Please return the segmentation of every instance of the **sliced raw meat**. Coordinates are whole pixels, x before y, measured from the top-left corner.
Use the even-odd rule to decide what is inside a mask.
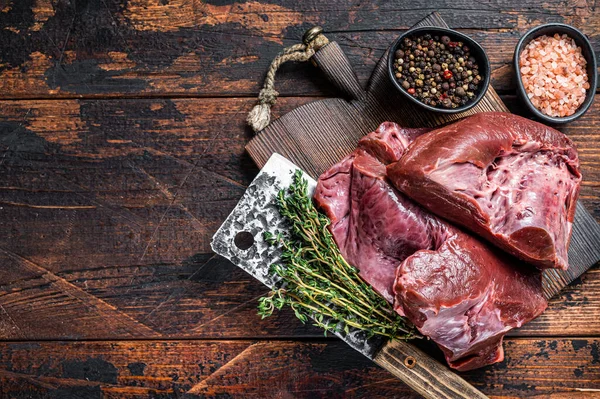
[[[407,316],[418,328],[421,333],[431,338],[443,351],[450,366],[463,371],[502,361],[504,357],[502,340],[507,331],[522,325],[536,317],[544,311],[547,305],[542,293],[540,272],[531,267],[519,267],[511,264],[514,260],[464,233],[458,232],[449,237],[436,251],[427,250],[419,251],[404,261],[397,270],[396,291],[396,308],[399,313]]]
[[[516,256],[541,268],[568,268],[567,253],[581,178],[577,153],[572,142],[562,133],[538,123],[511,114],[497,113],[483,113],[466,118],[459,122],[433,131],[416,139],[399,162],[388,166],[388,177],[397,188],[431,211],[449,220],[462,225]]]
[[[442,348],[450,365],[462,371],[503,360],[502,337],[509,330],[527,322],[541,313],[547,305],[542,293],[540,273],[533,268],[509,266],[512,259],[432,215],[392,187],[387,181],[385,164],[397,160],[411,140],[424,131],[404,130],[393,124],[387,123],[360,141],[357,150],[321,176],[315,192],[315,201],[333,222],[329,227],[345,259],[359,269],[361,276],[390,302],[399,313],[408,317],[422,333],[430,337]]]
[[[433,248],[436,242],[443,241],[437,220],[404,196],[398,196],[396,191],[385,181],[386,168],[384,164],[397,161],[412,138],[426,130],[420,129],[401,129],[395,123],[385,122],[377,130],[360,140],[357,150],[335,165],[321,176],[314,196],[315,200],[331,221],[330,229],[345,259],[360,269],[361,276],[389,301],[393,302],[393,283],[398,263],[419,249]]]

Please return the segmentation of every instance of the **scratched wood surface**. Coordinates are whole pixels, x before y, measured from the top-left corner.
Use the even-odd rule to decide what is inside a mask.
[[[419,0],[368,2],[357,0],[320,2],[289,0],[278,1],[188,0],[130,0],[126,2],[114,0],[2,0],[0,14],[0,49],[0,88],[5,98],[140,96],[178,96],[255,95],[271,59],[285,46],[296,43],[308,27],[317,24],[324,26],[329,38],[339,43],[354,66],[361,81],[366,82],[376,62],[400,29],[406,29],[435,9],[450,26],[470,34],[484,46],[489,53],[493,69],[493,85],[500,92],[514,90],[509,65],[518,37],[532,26],[548,22],[561,22],[573,24],[589,35],[596,49],[600,48],[600,19],[595,1],[497,0],[481,3],[468,0],[443,0],[427,5]],[[278,90],[285,95],[335,94],[330,85],[305,67],[290,66],[283,69],[289,73],[278,78]]]
[[[520,113],[509,66],[517,39],[528,28],[544,22],[569,22],[589,34],[597,52],[600,48],[600,9],[588,2],[497,1],[482,3],[460,0],[440,2],[430,8],[416,1],[374,3],[370,2],[130,0],[124,3],[111,0],[0,0],[0,359],[0,398],[53,397],[170,397],[258,396],[263,397],[416,397],[400,382],[335,339],[325,339],[317,328],[302,325],[287,311],[263,322],[255,316],[256,299],[266,292],[260,284],[224,260],[211,254],[208,241],[258,171],[243,149],[251,135],[242,123],[272,57],[284,46],[292,44],[313,24],[321,24],[346,52],[363,85],[388,44],[397,34],[436,8],[450,25],[472,35],[488,50],[492,63],[493,85],[513,112]],[[464,375],[466,379],[491,397],[585,398],[597,395],[600,388],[600,270],[596,266],[551,302],[547,313],[512,334],[505,346],[508,360],[498,365]],[[579,120],[562,128],[579,146],[584,178],[581,200],[600,221],[600,104]],[[312,65],[284,66],[276,84],[283,97],[273,111],[279,115],[322,96],[337,94]],[[435,356],[440,356],[434,347],[425,346]]]

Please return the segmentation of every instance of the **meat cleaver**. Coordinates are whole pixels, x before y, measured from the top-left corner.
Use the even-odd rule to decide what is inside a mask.
[[[276,248],[266,243],[263,238],[263,232],[285,231],[287,227],[276,208],[275,199],[278,192],[292,183],[293,173],[300,168],[279,154],[273,154],[250,185],[237,205],[213,237],[211,244],[213,251],[231,261],[270,288],[274,288],[278,281],[278,277],[269,273],[270,265],[278,262],[281,252]],[[457,398],[468,399],[487,398],[483,394],[459,376],[443,365],[409,343],[402,341],[391,341],[378,337],[367,338],[362,331],[350,329],[349,333],[340,332],[335,334],[353,348],[361,353],[402,380],[413,389],[426,398]],[[316,181],[304,173],[311,195],[316,185]]]

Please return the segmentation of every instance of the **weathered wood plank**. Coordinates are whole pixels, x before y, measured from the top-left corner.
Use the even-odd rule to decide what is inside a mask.
[[[194,95],[198,96],[255,95],[271,60],[284,47],[297,42],[308,27],[317,24],[323,25],[331,39],[338,41],[356,69],[360,81],[365,84],[376,62],[401,29],[406,29],[436,8],[449,25],[471,35],[488,50],[493,69],[493,87],[502,92],[514,89],[509,65],[518,37],[533,26],[547,22],[562,22],[574,24],[590,36],[595,48],[600,51],[600,11],[592,5],[573,0],[561,3],[538,1],[525,3],[513,0],[504,2],[481,3],[464,0],[437,2],[434,8],[425,8],[416,0],[383,3],[334,1],[325,3],[287,1],[277,2],[236,2],[221,5],[181,0],[135,0],[124,5],[115,0],[96,2],[51,2],[47,0],[12,0],[0,13],[0,98],[163,96]],[[332,95],[335,91],[310,65],[285,66],[278,77],[277,88],[283,95]]]
[[[173,195],[160,190],[176,189],[197,161],[196,169],[206,173],[213,172],[213,177],[228,178],[233,186],[246,186],[258,171],[244,152],[244,146],[251,137],[251,132],[245,125],[245,116],[255,102],[251,99],[213,99],[176,99],[122,100],[0,101],[0,122],[2,126],[0,144],[4,167],[28,165],[30,174],[34,168],[64,166],[63,174],[78,162],[77,173],[69,175],[73,183],[88,187],[93,182],[93,189],[107,195],[119,188],[134,190],[133,180],[146,180],[148,184],[134,187],[142,199],[151,194]],[[600,123],[600,106],[596,102],[587,114],[578,120],[559,128],[575,141],[580,151],[584,176],[582,198],[590,210],[597,208],[597,191],[593,188],[600,183],[600,151],[597,128]],[[292,97],[281,99],[273,109],[275,117],[315,99]],[[523,109],[514,96],[501,96],[513,113],[523,114]],[[14,187],[24,184],[23,188],[34,189],[33,182],[5,175],[3,179],[13,179]],[[153,179],[142,170],[160,158],[164,165],[154,165],[151,173],[160,173]],[[131,201],[131,208],[142,206],[134,197],[127,197],[122,202]],[[118,182],[113,179],[118,174],[130,177]],[[50,184],[50,177],[45,177],[45,183],[36,179],[37,184]],[[159,199],[155,197],[149,205],[156,205]],[[102,178],[109,181],[101,183]]]
[[[217,338],[322,336],[322,331],[309,325],[302,325],[287,309],[266,320],[260,320],[256,314],[257,298],[266,293],[266,288],[249,276],[221,258],[211,258],[211,254],[197,255],[178,264],[151,264],[143,266],[115,267],[110,265],[86,270],[58,273],[58,277],[73,285],[72,291],[81,292],[115,308],[108,314],[99,311],[98,304],[92,307],[68,297],[59,287],[51,286],[41,277],[23,276],[13,277],[10,284],[2,284],[0,302],[4,310],[0,315],[4,327],[0,328],[1,339],[117,339],[141,337],[168,338]],[[520,329],[512,331],[510,335],[527,336],[600,336],[600,321],[597,316],[600,305],[600,270],[594,268],[552,300],[545,313]],[[18,270],[14,263],[4,261],[2,265]],[[62,321],[66,318],[72,321],[67,324]]]
[[[81,397],[136,398],[155,396],[166,398],[234,397],[251,396],[266,398],[362,397],[377,398],[401,397],[406,399],[419,397],[401,382],[340,341],[195,341],[68,342],[0,343],[0,396],[18,399],[33,397],[70,397],[76,393]],[[599,340],[585,337],[578,339],[509,339],[506,343],[506,360],[498,365],[463,374],[466,379],[492,398],[539,397],[566,398],[589,398],[592,391],[600,389],[600,360],[598,356]]]
[[[254,102],[250,99],[153,99],[145,100],[116,100],[0,101],[0,231],[0,241],[0,339],[97,339],[185,337],[210,338],[320,336],[319,329],[301,325],[288,311],[261,322],[256,316],[256,300],[266,289],[233,265],[209,254],[209,239],[235,204],[258,170],[243,150],[251,135],[244,127],[244,116]],[[595,268],[551,303],[549,311],[514,334],[532,336],[579,335],[600,335],[600,319],[596,316],[600,305],[600,272]],[[600,181],[600,149],[596,126],[600,125],[600,106],[598,102],[582,119],[563,128],[579,145],[585,178],[582,194],[584,203],[600,220],[600,201],[597,188]],[[283,98],[273,110],[280,115],[313,98]],[[503,97],[514,111],[520,110],[513,97]]]

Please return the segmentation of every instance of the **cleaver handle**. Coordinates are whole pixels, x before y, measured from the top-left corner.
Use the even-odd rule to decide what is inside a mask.
[[[402,380],[414,390],[424,397],[430,399],[450,398],[455,399],[480,399],[488,397],[482,393],[458,375],[414,346],[403,341],[390,341],[381,348],[373,360],[380,366]]]

